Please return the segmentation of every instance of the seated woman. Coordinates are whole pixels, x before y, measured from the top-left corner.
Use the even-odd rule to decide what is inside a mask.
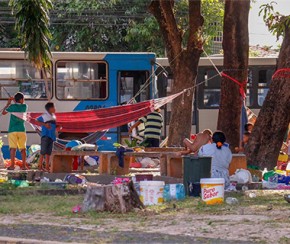
[[[229,166],[231,162],[232,158],[232,154],[228,146],[229,145],[224,142],[226,142],[226,138],[223,132],[219,131],[218,131],[214,133],[212,138],[213,142],[212,144],[207,144],[201,147],[198,154],[200,156],[211,156],[212,158],[211,178],[224,178],[225,180],[225,188],[226,188],[230,185],[229,176]]]
[[[197,154],[200,148],[204,145],[208,143],[211,143],[212,131],[209,129],[205,129],[203,132],[196,134],[195,138],[192,141],[186,138],[183,142],[185,147],[185,150],[179,153],[182,155],[186,155],[192,153],[193,153]]]

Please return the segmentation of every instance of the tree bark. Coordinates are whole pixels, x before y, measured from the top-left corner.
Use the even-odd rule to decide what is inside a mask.
[[[248,72],[249,42],[248,22],[248,18],[250,7],[250,0],[237,1],[235,0],[225,0],[225,9],[223,33],[224,66],[224,73],[242,83],[247,80]],[[236,147],[239,147],[240,141],[240,125],[242,102],[239,85],[226,77],[222,77],[221,90],[221,94],[218,120],[218,124],[217,128],[225,133],[227,140],[232,150]]]
[[[248,163],[254,165],[256,165],[262,168],[267,167],[265,168],[271,169],[276,166],[276,164],[285,134],[287,133],[287,129],[290,122],[290,73],[289,71],[285,73],[285,77],[279,76],[279,73],[276,77],[274,74],[269,90],[259,114],[250,138],[247,149]],[[286,27],[284,39],[280,51],[277,63],[277,69],[290,68],[290,27]]]
[[[197,73],[198,64],[202,49],[203,41],[201,35],[201,30],[203,23],[203,18],[201,14],[201,0],[189,1],[189,36],[186,41],[182,35],[182,32],[178,27],[173,10],[174,2],[173,0],[152,0],[148,10],[154,15],[158,23],[165,45],[171,70],[172,70],[174,79],[173,88],[173,92],[175,93],[194,86]],[[192,122],[192,113],[194,89],[191,89],[182,96],[173,101],[171,109],[171,117],[169,129],[169,137],[168,144],[172,146],[175,145],[181,145],[184,138],[189,136],[191,132]],[[187,42],[186,49],[182,44]]]
[[[125,213],[130,211],[136,208],[143,209],[145,208],[138,195],[135,189],[132,180],[127,184],[113,185],[109,185],[89,184],[87,190],[82,206],[82,211],[85,212],[90,210],[101,211],[106,211],[118,213]]]

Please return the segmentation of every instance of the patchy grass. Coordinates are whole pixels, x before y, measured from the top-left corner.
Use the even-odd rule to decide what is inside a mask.
[[[290,205],[283,198],[283,193],[279,193],[274,191],[267,191],[267,195],[261,191],[257,192],[257,197],[251,198],[241,193],[234,193],[226,194],[226,197],[234,197],[238,199],[239,203],[235,205],[222,204],[218,205],[207,205],[202,202],[200,198],[187,198],[183,201],[174,201],[156,206],[147,207],[146,210],[134,211],[124,214],[117,214],[104,212],[100,213],[93,211],[85,213],[72,214],[72,207],[82,203],[84,195],[67,195],[63,196],[47,195],[35,195],[31,194],[31,189],[27,188],[19,189],[8,189],[11,194],[1,195],[1,183],[0,185],[0,217],[8,224],[10,220],[12,225],[30,224],[39,226],[48,224],[53,226],[56,225],[60,226],[65,225],[77,229],[81,227],[89,231],[107,232],[109,236],[114,235],[121,235],[126,231],[132,231],[138,233],[148,232],[153,233],[192,235],[193,234],[202,237],[240,239],[250,241],[257,243],[275,243],[290,243],[289,235],[288,231],[290,227],[289,223],[290,219],[289,210]],[[267,235],[270,231],[273,235]]]
[[[258,214],[262,212],[276,210],[282,211],[289,210],[290,205],[284,200],[282,195],[274,194],[261,195],[254,198],[250,198],[241,193],[231,193],[226,195],[226,197],[234,197],[238,199],[239,203],[236,205],[220,204],[222,205],[207,205],[202,202],[200,198],[187,198],[183,201],[173,201],[161,205],[148,207],[146,211],[138,211],[125,214],[99,213],[91,211],[85,214],[81,213],[77,215],[78,218],[86,218],[86,221],[93,220],[94,224],[98,224],[98,220],[106,219],[110,218],[126,220],[138,220],[142,226],[142,220],[149,216],[158,216],[161,220],[165,214],[166,216],[164,217],[173,216],[180,212],[202,215],[203,214],[219,215],[232,214]],[[0,186],[0,193],[4,188],[14,192],[10,195],[0,195],[0,214],[18,214],[31,213],[48,214],[56,216],[65,216],[69,218],[76,217],[72,212],[72,207],[82,203],[83,199],[83,195],[52,196],[46,195],[25,195],[25,191],[32,191],[28,188],[18,188],[13,190],[13,186],[4,185]],[[171,225],[175,225],[175,221],[172,221]]]
[[[35,195],[21,195],[16,194],[12,195],[0,196],[0,213],[3,214],[40,213],[48,213],[56,215],[70,215],[72,207],[78,204],[82,201],[83,197],[81,196],[57,196]]]

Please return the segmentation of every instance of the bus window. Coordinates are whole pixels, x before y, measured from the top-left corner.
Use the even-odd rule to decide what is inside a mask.
[[[150,99],[150,85],[150,81],[148,80],[149,76],[149,72],[147,71],[120,71],[118,72],[119,92],[119,100],[120,104],[128,102],[128,101],[138,93],[143,86],[146,86],[142,92],[135,97],[136,102],[144,101]]]
[[[22,92],[26,99],[46,99],[46,89],[44,79],[42,73],[38,70],[32,66],[31,66],[29,62],[24,60],[0,60],[0,99],[6,99],[17,92]],[[51,78],[48,73],[48,83],[50,92],[52,87],[52,82]]]
[[[204,92],[204,103],[205,107],[210,108],[217,108],[219,107],[220,97],[220,89],[205,89]]]
[[[203,87],[203,106],[206,108],[218,108],[219,106],[220,98],[220,94],[221,78],[218,76],[214,78],[211,78],[217,74],[217,73],[214,69],[210,69],[205,71],[203,76],[203,80],[205,80],[205,83]]]
[[[85,61],[58,61],[56,64],[56,94],[58,99],[63,100],[105,100],[108,95],[108,74],[107,65],[105,62]]]
[[[198,100],[199,104],[199,108],[215,109],[219,108],[220,98],[221,77],[219,76],[218,76],[214,78],[211,78],[217,74],[215,70],[209,69],[211,70],[205,70],[203,74],[204,75],[199,76],[199,82],[201,82],[205,81],[204,85],[201,85],[200,89],[199,87],[197,91],[201,91],[203,95]],[[247,88],[246,101],[246,105],[250,107],[253,103],[253,97],[252,93],[253,88],[252,83],[252,72],[253,71],[249,70]]]
[[[257,93],[258,105],[261,106],[263,105],[265,99],[269,89],[269,87],[272,77],[274,70],[272,69],[262,69],[264,70],[259,70],[258,85]]]

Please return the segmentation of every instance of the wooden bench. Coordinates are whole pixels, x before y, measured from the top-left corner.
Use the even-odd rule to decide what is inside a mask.
[[[50,158],[50,166],[51,164],[50,172],[53,173],[68,173],[72,172],[72,168],[73,158],[77,156],[77,157],[81,157],[81,170],[83,170],[84,164],[84,156],[96,156],[100,157],[101,156],[100,152],[96,151],[53,151]]]
[[[232,160],[230,165],[229,168],[229,172],[230,176],[234,174],[235,173],[237,169],[247,169],[247,165],[246,156],[243,154],[233,154]]]
[[[74,156],[81,157],[81,163],[80,167],[82,171],[84,167],[84,156],[99,156],[99,168],[98,170],[100,174],[123,175],[129,174],[129,168],[130,162],[128,157],[125,157],[124,164],[124,168],[119,167],[119,161],[114,151],[53,151],[50,160],[51,164],[51,168],[50,173],[68,173],[72,172],[72,164]]]
[[[99,160],[99,170],[98,170],[100,174],[120,175],[124,175],[129,174],[130,158],[125,156],[124,159],[124,166],[122,169],[119,165],[119,160],[114,151],[103,151],[99,153],[101,153],[101,156]]]

